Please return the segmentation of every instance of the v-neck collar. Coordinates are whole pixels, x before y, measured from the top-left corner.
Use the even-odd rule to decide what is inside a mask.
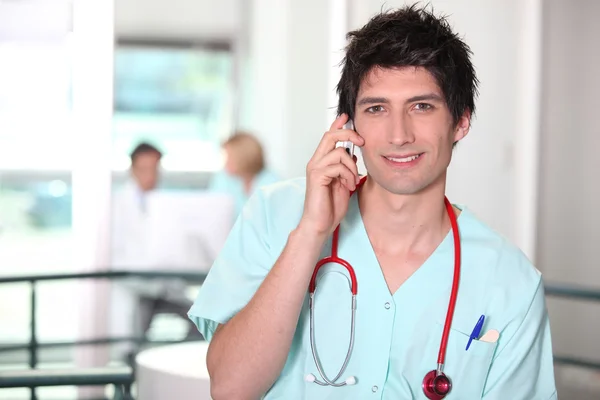
[[[366,290],[370,292],[374,290],[387,298],[392,298],[396,302],[412,301],[425,295],[436,297],[450,289],[454,271],[454,251],[452,230],[450,230],[433,252],[414,273],[410,275],[402,285],[392,294],[389,289],[380,265],[367,233],[359,206],[358,197],[355,193],[350,199],[348,212],[340,225],[340,257],[344,257],[343,252],[348,252],[348,256],[360,262],[352,264],[358,276],[359,293]],[[461,212],[458,218],[459,231],[466,210],[464,206],[455,205]],[[360,276],[370,277],[362,280],[365,284],[361,285]],[[343,246],[345,242],[348,246]]]

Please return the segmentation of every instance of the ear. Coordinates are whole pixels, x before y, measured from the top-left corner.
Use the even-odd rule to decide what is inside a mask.
[[[471,114],[470,110],[466,110],[463,114],[459,119],[455,127],[454,132],[454,142],[455,144],[464,138],[468,133],[470,129]]]

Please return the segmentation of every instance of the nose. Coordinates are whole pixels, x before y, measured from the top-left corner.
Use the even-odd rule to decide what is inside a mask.
[[[407,118],[400,114],[395,114],[390,120],[390,126],[388,126],[388,142],[395,145],[400,146],[411,143],[413,143],[415,139],[412,128]]]

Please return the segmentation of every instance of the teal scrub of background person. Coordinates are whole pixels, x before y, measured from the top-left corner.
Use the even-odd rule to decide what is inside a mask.
[[[435,367],[451,289],[454,257],[451,231],[430,257],[394,294],[390,293],[363,224],[358,206],[357,196],[353,194],[346,216],[340,225],[339,254],[355,268],[358,284],[355,343],[349,363],[340,381],[349,376],[356,376],[356,385],[340,387],[322,386],[304,380],[311,373],[319,377],[310,347],[308,296],[303,307],[288,358],[279,378],[264,398],[269,399],[345,400],[350,399],[425,399],[421,386],[424,376]],[[461,211],[458,221],[462,247],[462,267],[456,307],[449,337],[444,371],[452,381],[453,387],[446,399],[543,400],[556,399],[550,331],[541,276],[520,251],[481,222],[464,206],[456,205]],[[248,202],[202,287],[188,315],[206,339],[210,341],[218,324],[226,323],[249,302],[285,246],[289,234],[298,224],[302,214],[305,189],[305,178],[274,184],[257,191]],[[337,375],[346,355],[350,336],[351,294],[346,272],[338,265],[324,266],[319,273],[315,302],[315,342],[325,373],[330,377]],[[465,348],[470,334],[482,314],[486,316],[482,334],[493,328],[501,333],[496,344],[474,340],[466,352]],[[330,241],[323,248],[322,257],[330,255]]]
[[[215,192],[227,194],[233,197],[236,210],[236,215],[240,214],[245,204],[249,198],[258,188],[278,182],[280,179],[278,175],[268,169],[264,169],[254,177],[249,193],[245,190],[243,180],[240,178],[223,171],[217,172],[210,181],[208,189],[213,192]]]

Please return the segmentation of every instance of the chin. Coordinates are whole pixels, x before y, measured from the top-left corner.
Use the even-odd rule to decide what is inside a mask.
[[[420,186],[402,185],[390,185],[382,186],[385,190],[395,195],[400,195],[405,196],[414,195],[420,193],[424,188]]]
[[[410,181],[406,179],[391,178],[385,179],[380,179],[377,177],[370,174],[369,177],[375,181],[377,185],[386,191],[393,194],[398,195],[411,195],[416,194],[422,191],[426,185],[422,184],[422,182]]]
[[[404,196],[420,194],[432,185],[433,185],[436,179],[430,179],[433,177],[410,174],[414,176],[406,174],[389,174],[384,171],[374,171],[374,173],[369,172],[369,176],[375,183],[386,191],[395,195],[400,195]]]

